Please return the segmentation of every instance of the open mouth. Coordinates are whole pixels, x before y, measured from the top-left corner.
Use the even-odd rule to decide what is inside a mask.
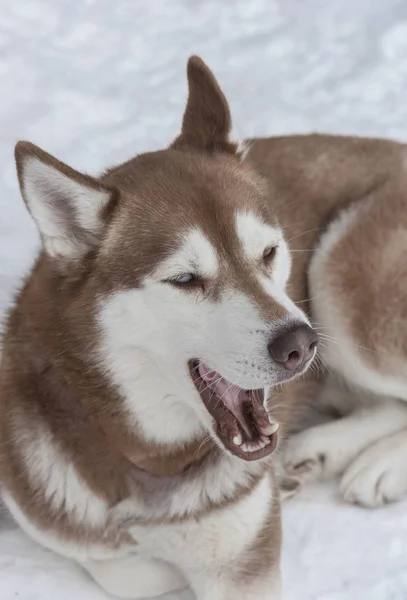
[[[190,372],[194,383],[206,408],[215,421],[215,431],[222,444],[234,455],[247,461],[256,461],[269,455],[276,449],[278,424],[271,419],[264,408],[264,390],[246,390],[230,383],[218,373],[208,368],[202,361],[195,360],[190,362]]]

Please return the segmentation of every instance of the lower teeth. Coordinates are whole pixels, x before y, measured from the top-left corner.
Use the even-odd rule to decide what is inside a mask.
[[[269,444],[269,440],[263,436],[262,436],[260,440],[257,442],[250,443],[246,443],[242,444],[241,449],[246,452],[253,452],[258,451],[264,448]]]

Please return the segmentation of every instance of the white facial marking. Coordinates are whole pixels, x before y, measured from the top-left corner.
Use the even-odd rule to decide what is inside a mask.
[[[256,388],[273,384],[277,374],[268,352],[269,336],[277,332],[282,322],[265,322],[254,299],[232,288],[224,291],[221,298],[216,302],[206,297],[181,291],[162,281],[187,273],[196,273],[203,276],[217,276],[218,260],[216,250],[199,229],[193,228],[185,234],[178,249],[145,278],[141,288],[122,290],[108,296],[100,304],[99,321],[101,337],[98,352],[99,359],[110,379],[120,391],[124,401],[123,411],[149,441],[172,444],[185,443],[198,438],[212,426],[212,421],[193,384],[187,366],[190,360],[198,358],[232,383],[248,388]],[[290,256],[280,229],[263,224],[254,214],[242,213],[237,218],[238,233],[246,254],[255,259],[261,259],[265,248],[278,242],[278,249],[268,276],[257,269],[259,279],[266,292],[287,310],[287,319],[294,318],[307,323],[306,317],[286,295],[284,288],[290,269]]]
[[[281,228],[276,227],[272,227],[262,222],[257,216],[250,212],[239,212],[236,217],[236,223],[237,233],[242,245],[244,252],[248,259],[253,260],[257,260],[261,259],[264,249],[270,246],[276,246],[277,249],[270,268],[270,276],[260,276],[260,281],[266,292],[288,311],[289,316],[297,318],[307,323],[309,323],[303,312],[294,304],[285,291],[285,287],[289,278],[291,269],[291,256],[287,244],[284,239]]]
[[[183,324],[182,319],[187,322],[188,306],[188,294],[181,295],[169,286],[159,286],[161,294],[157,294],[157,283],[148,282],[143,290],[132,290],[122,291],[110,296],[101,304],[99,316],[101,334],[99,358],[114,384],[118,387],[124,399],[123,418],[127,418],[130,426],[136,426],[149,441],[172,444],[188,442],[198,437],[202,432],[202,426],[187,400],[193,398],[194,388],[186,367],[187,361],[191,356],[184,356],[182,344],[174,341],[173,322],[180,331]],[[183,302],[181,307],[174,306],[174,301]],[[168,354],[168,344],[173,347],[171,354]]]
[[[291,255],[286,241],[283,238],[279,241],[276,253],[274,257],[271,269],[271,279],[275,285],[281,288],[281,289],[285,289],[287,283],[291,272]]]
[[[175,253],[162,262],[154,274],[154,278],[159,280],[187,273],[195,273],[204,277],[212,277],[216,276],[218,269],[218,261],[215,249],[213,246],[200,230],[193,228],[184,235],[182,243]]]
[[[244,253],[249,260],[257,260],[261,258],[265,249],[270,246],[278,246],[283,239],[281,228],[276,227],[272,227],[262,222],[257,216],[250,212],[239,212],[236,216],[236,231],[243,248]]]
[[[99,233],[102,223],[100,216],[100,210],[109,203],[110,193],[102,189],[98,190],[82,184],[64,174],[54,167],[43,162],[35,156],[30,156],[23,159],[23,193],[29,209],[43,238],[47,250],[50,255],[65,255],[73,257],[81,253],[81,243],[72,239],[72,235],[69,230],[69,225],[79,227],[95,234]],[[66,212],[60,205],[62,201],[66,204]],[[68,211],[72,211],[71,216]]]
[[[260,281],[263,287],[268,294],[283,307],[288,311],[288,317],[295,318],[301,321],[310,325],[310,323],[305,314],[302,310],[298,308],[295,304],[285,292],[283,288],[275,283],[272,279],[264,276],[260,276]]]

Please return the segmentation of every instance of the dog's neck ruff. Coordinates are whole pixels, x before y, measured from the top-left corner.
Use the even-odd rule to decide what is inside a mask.
[[[153,452],[149,455],[138,458],[129,458],[131,469],[135,475],[140,474],[140,476],[147,475],[154,477],[174,477],[182,475],[201,466],[205,459],[213,451],[218,449],[212,439],[205,437],[189,444],[175,451],[175,452],[163,447],[160,452]]]

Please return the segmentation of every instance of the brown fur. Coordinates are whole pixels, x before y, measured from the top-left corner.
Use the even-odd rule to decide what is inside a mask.
[[[398,378],[407,354],[407,341],[404,329],[401,325],[407,316],[405,302],[405,284],[407,273],[405,257],[407,249],[405,232],[407,228],[407,205],[406,196],[407,178],[402,172],[399,177],[391,179],[369,195],[371,202],[369,209],[351,230],[345,234],[340,246],[331,251],[326,267],[330,274],[327,283],[341,310],[343,311],[344,291],[352,291],[352,301],[346,310],[346,328],[364,362],[373,369],[385,375]]]
[[[269,509],[269,514],[260,534],[245,552],[240,569],[239,575],[243,581],[247,581],[269,571],[270,565],[274,565],[278,568],[280,560],[282,538],[281,519],[281,509],[279,499],[277,480],[274,476],[271,484],[273,488],[273,501]]]

